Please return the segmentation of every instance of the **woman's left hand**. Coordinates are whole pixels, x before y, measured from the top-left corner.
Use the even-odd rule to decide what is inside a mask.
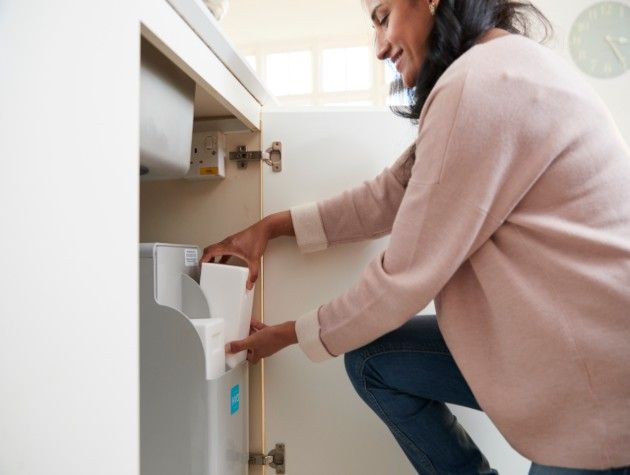
[[[257,364],[261,358],[270,356],[287,346],[297,343],[297,337],[295,331],[295,321],[290,321],[277,325],[268,326],[263,323],[253,319],[250,325],[250,334],[247,338],[227,343],[225,349],[227,353],[237,353],[247,349],[247,360],[252,364]]]

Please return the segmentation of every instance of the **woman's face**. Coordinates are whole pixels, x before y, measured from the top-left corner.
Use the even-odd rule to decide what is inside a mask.
[[[376,36],[375,44],[377,59],[382,60],[390,59],[400,74],[405,87],[413,87],[426,55],[426,42],[434,23],[434,19],[430,12],[429,7],[430,0],[364,0],[373,24]]]

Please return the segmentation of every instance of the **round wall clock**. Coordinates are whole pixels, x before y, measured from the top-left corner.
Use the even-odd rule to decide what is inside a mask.
[[[583,11],[576,19],[571,29],[569,39],[569,47],[572,58],[583,72],[597,78],[610,78],[618,76],[627,71],[630,65],[630,3],[617,1],[600,1]]]

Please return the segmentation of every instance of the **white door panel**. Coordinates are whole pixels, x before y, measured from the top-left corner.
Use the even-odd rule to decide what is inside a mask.
[[[356,394],[346,375],[342,356],[319,364],[311,363],[295,344],[266,360],[264,375],[265,407],[265,446],[268,451],[279,442],[285,442],[287,453],[287,475],[339,475],[414,474],[414,470],[386,427]],[[298,110],[293,108],[264,111],[262,144],[266,147],[276,140],[283,141],[282,173],[274,173],[269,166],[263,170],[263,212],[265,216],[298,204],[319,200],[336,194],[374,177],[393,162],[415,137],[417,129],[407,121],[397,118],[388,110]],[[340,245],[319,252],[301,255],[293,238],[281,238],[271,241],[264,257],[264,314],[266,323],[273,324],[296,319],[304,313],[340,295],[356,282],[365,267],[387,244],[388,237],[373,241]],[[527,473],[528,462],[510,448],[484,414],[478,411],[454,407],[454,411],[495,467],[506,473]],[[422,313],[435,312],[431,306]]]

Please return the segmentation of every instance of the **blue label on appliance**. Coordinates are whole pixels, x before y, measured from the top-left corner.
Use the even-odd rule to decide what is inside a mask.
[[[239,385],[236,385],[231,388],[230,400],[231,410],[231,415],[235,414],[239,409],[240,399],[239,389]]]

